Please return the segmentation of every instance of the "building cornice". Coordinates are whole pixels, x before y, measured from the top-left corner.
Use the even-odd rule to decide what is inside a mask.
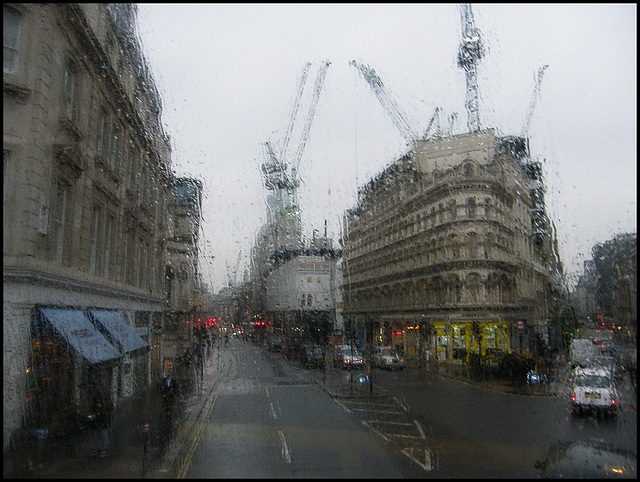
[[[18,266],[7,266],[5,265],[3,269],[3,284],[13,283],[23,285],[28,285],[52,288],[63,291],[70,291],[80,293],[85,293],[113,298],[121,298],[162,304],[165,300],[153,296],[150,292],[140,289],[135,288],[125,289],[116,285],[115,283],[106,284],[102,284],[83,279],[74,278],[66,275],[53,273],[40,269]]]

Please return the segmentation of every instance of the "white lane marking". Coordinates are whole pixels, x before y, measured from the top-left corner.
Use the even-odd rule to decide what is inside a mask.
[[[392,415],[400,415],[404,413],[404,412],[395,411],[383,410],[369,409],[355,408],[350,409],[355,412],[367,412],[367,413],[371,412],[375,412],[387,414]]]
[[[426,471],[429,472],[433,469],[432,461],[432,454],[430,450],[426,448],[424,450],[424,463],[419,460],[414,456],[414,452],[413,448],[406,448],[402,450],[402,453],[408,457],[414,462]]]
[[[342,407],[347,413],[351,413],[351,410],[348,408],[346,406],[336,399],[333,400]]]
[[[421,426],[417,420],[414,420],[416,427],[417,427],[421,437],[424,441],[426,438],[424,432]]]
[[[285,461],[289,464],[291,464],[291,458],[288,446],[287,445],[285,437],[282,431],[278,431],[281,440],[282,446],[282,455]]]
[[[271,415],[274,420],[277,420],[278,417],[277,416],[274,408],[273,403],[270,402],[270,407]]]
[[[365,421],[360,422],[371,431],[373,432],[384,439],[388,442],[390,441],[389,437],[385,434],[374,428],[367,422]]]
[[[383,420],[372,419],[367,421],[369,423],[381,424],[386,425],[390,425],[409,426],[413,426],[413,424],[404,422],[387,421]]]

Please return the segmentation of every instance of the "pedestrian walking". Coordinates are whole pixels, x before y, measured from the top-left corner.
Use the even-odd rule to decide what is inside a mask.
[[[100,386],[94,396],[93,403],[93,411],[94,415],[93,424],[96,431],[97,447],[97,455],[105,458],[111,446],[111,429],[113,405],[111,401],[111,397],[107,390]]]
[[[160,424],[161,433],[160,435],[162,443],[167,443],[173,434],[177,415],[177,408],[179,396],[179,385],[177,381],[173,376],[173,362],[169,360],[165,360],[164,369],[164,375],[160,385],[161,413],[161,420]]]

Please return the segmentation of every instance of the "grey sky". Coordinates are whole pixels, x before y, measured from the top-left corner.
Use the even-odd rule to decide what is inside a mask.
[[[441,122],[454,111],[459,115],[453,133],[466,132],[464,73],[455,65],[460,36],[460,14],[456,4],[140,4],[139,32],[163,99],[163,122],[173,145],[173,165],[177,174],[201,177],[205,186],[203,255],[216,257],[203,265],[204,278],[216,291],[227,283],[227,265],[232,272],[241,251],[238,281],[248,264],[248,255],[258,229],[266,218],[265,192],[259,170],[264,159],[262,143],[268,140],[278,146],[289,121],[300,74],[306,61],[314,62],[306,83],[310,93],[320,61],[331,60],[300,169],[302,184],[298,193],[306,235],[311,237],[313,228],[321,232],[327,219],[329,236],[338,239],[342,212],[355,205],[357,188],[407,151],[407,143],[366,84],[349,63],[353,58],[374,68],[417,132],[425,130],[436,106],[441,107]],[[548,208],[558,231],[562,259],[570,274],[580,272],[593,244],[637,229],[637,107],[637,8],[635,4],[479,4],[472,7],[487,52],[479,67],[480,117],[481,127],[493,127],[502,135],[520,134],[533,92],[535,72],[548,63],[530,131],[532,157],[544,159]],[[295,150],[309,103],[305,99],[288,150]]]

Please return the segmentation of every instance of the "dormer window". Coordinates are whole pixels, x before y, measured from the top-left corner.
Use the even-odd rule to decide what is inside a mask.
[[[474,175],[474,168],[473,164],[469,162],[464,165],[464,176],[466,177],[470,177]]]

